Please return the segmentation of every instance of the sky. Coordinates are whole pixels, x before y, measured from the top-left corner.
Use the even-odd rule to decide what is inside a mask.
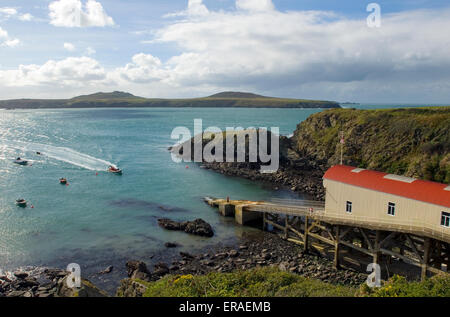
[[[446,0],[377,0],[381,13],[378,27],[368,24],[367,19],[374,12],[367,12],[367,6],[374,1],[353,0],[121,0],[0,0],[0,99],[29,98],[65,98],[102,91],[125,91],[144,97],[179,98],[207,96],[222,91],[242,91],[280,97],[379,103],[450,104],[450,3]]]

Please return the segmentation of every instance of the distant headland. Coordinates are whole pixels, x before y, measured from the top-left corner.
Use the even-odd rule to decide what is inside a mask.
[[[57,108],[110,108],[163,107],[167,108],[174,107],[205,107],[264,108],[341,108],[338,102],[329,101],[298,99],[267,97],[251,93],[239,92],[223,92],[206,97],[186,99],[172,99],[146,98],[135,96],[127,92],[114,91],[116,92],[106,93],[101,92],[89,95],[80,96],[69,99],[24,99],[6,100],[0,101],[0,108],[13,109],[34,109]]]

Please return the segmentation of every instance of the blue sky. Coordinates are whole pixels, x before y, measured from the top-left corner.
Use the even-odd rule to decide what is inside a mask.
[[[377,1],[381,8],[381,28],[368,28],[366,20],[367,16],[366,7],[372,1],[268,0],[126,0],[2,0],[0,7],[0,99],[27,97],[31,98],[66,97],[99,91],[124,90],[147,97],[190,97],[207,95],[224,90],[250,91],[267,95],[347,101],[374,102],[450,103],[450,18],[450,6],[447,1],[399,0]]]

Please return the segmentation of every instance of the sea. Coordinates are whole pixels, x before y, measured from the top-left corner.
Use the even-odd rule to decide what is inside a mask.
[[[112,293],[120,279],[125,277],[125,261],[136,259],[151,263],[176,258],[180,251],[195,253],[220,245],[238,244],[242,236],[259,229],[238,227],[232,219],[225,219],[203,202],[203,197],[228,197],[232,199],[269,200],[273,198],[302,199],[303,195],[241,178],[229,177],[204,169],[194,163],[176,163],[167,149],[178,141],[170,137],[175,127],[184,127],[194,133],[194,119],[203,119],[203,129],[213,126],[224,130],[228,127],[278,127],[281,135],[290,136],[298,124],[321,109],[164,108],[88,109],[0,110],[0,270],[4,272],[41,267],[65,268],[70,262],[79,264],[84,275]],[[158,226],[157,220],[164,217],[179,221],[201,218],[212,224],[215,234],[213,238],[202,238],[179,232],[166,231]],[[367,109],[397,107],[390,105],[352,105],[348,107]],[[111,164],[124,170],[122,177],[105,171]],[[20,166],[12,163],[17,156],[29,160],[29,166]],[[97,273],[111,265],[115,266],[113,273],[104,276]],[[28,208],[19,208],[15,203],[20,197],[27,200]],[[167,250],[165,242],[177,242],[181,247]],[[63,177],[68,179],[68,186],[61,185],[58,180]]]

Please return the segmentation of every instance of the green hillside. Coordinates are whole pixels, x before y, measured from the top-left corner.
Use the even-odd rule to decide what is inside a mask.
[[[271,98],[248,93],[232,92],[225,92],[203,98],[183,99],[151,99],[135,96],[128,93],[115,91],[111,93],[97,93],[90,95],[81,96],[70,99],[21,99],[0,101],[0,108],[32,109],[33,108],[77,108],[128,107],[221,107],[276,108],[340,108],[339,104],[335,102],[326,101],[295,99]]]
[[[363,110],[341,109],[328,110],[311,116],[297,127],[292,142],[294,150],[301,156],[324,163],[327,167],[339,163],[340,157],[339,132],[343,132],[345,137],[344,158],[344,163],[355,166],[446,183],[450,183],[450,107],[433,107],[429,108],[419,108],[376,110]]]

